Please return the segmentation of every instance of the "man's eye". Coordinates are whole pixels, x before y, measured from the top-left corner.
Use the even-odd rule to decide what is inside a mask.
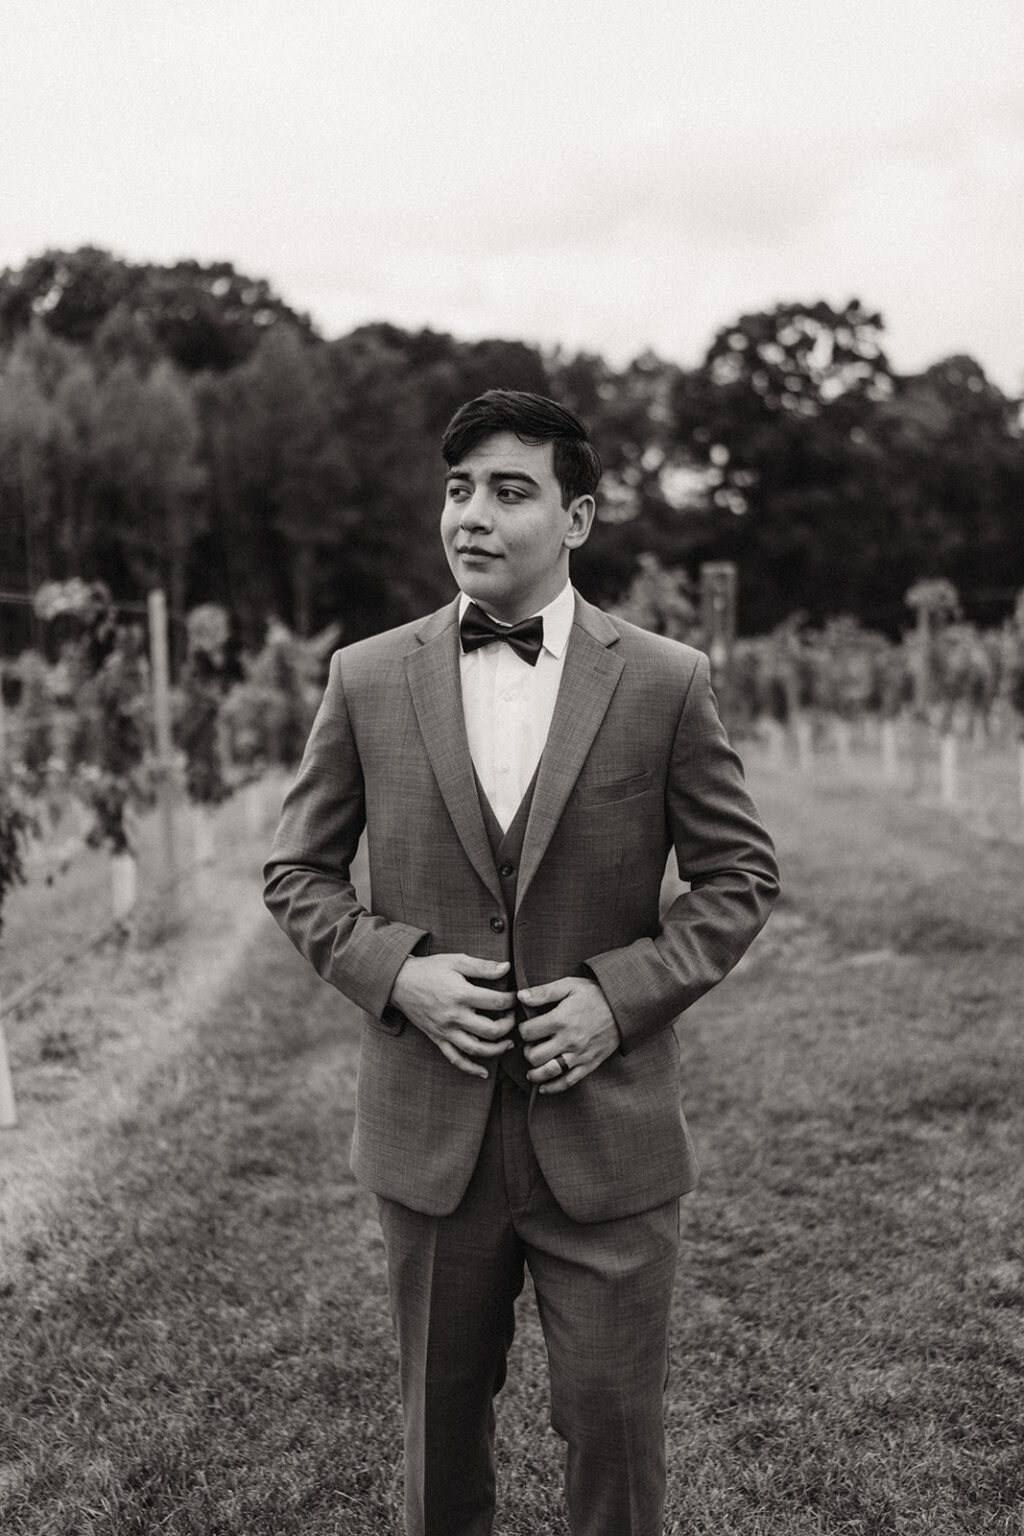
[[[459,485],[449,485],[447,489],[447,496],[449,500],[457,501],[463,499],[467,493],[467,488]]]
[[[499,489],[498,495],[504,501],[518,502],[524,498],[524,493],[519,487],[511,486],[504,486]]]

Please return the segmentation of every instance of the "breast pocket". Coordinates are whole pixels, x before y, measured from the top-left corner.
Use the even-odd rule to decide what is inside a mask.
[[[577,799],[582,806],[591,806],[612,804],[632,799],[647,793],[653,786],[653,775],[648,769],[628,776],[599,781],[590,781],[585,784],[580,784],[577,789]]]

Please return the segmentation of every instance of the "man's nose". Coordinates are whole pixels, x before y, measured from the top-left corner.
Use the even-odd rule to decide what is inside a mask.
[[[477,490],[462,504],[459,521],[460,527],[467,531],[480,528],[489,528],[491,524],[490,509],[486,495],[481,490]]]

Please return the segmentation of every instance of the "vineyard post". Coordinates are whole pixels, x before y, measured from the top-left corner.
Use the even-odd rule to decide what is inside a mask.
[[[165,593],[155,588],[148,595],[149,639],[153,686],[153,700],[156,746],[156,786],[159,851],[162,868],[159,901],[163,925],[173,926],[177,911],[177,855],[175,839],[174,767],[169,682],[168,622]]]
[[[957,745],[956,738],[950,731],[941,736],[940,745],[940,798],[944,804],[951,805],[955,803],[957,798]]]
[[[723,717],[728,723],[732,705],[732,678],[737,606],[737,566],[731,561],[703,562],[700,567],[700,597],[701,627],[705,648],[710,661],[712,681]]]
[[[918,718],[926,720],[931,700],[931,688],[932,642],[934,605],[923,596],[917,605],[917,625],[914,678],[914,706]]]
[[[0,1020],[0,1129],[11,1129],[17,1126],[18,1121],[16,1104],[3,1023]]]
[[[9,1129],[17,1126],[17,1111],[3,1022],[0,1019],[0,1129]],[[2,683],[0,678],[0,774],[3,773],[6,760],[6,745]]]
[[[809,771],[813,767],[814,755],[813,726],[812,722],[805,714],[801,713],[794,718],[794,732],[796,741],[798,765],[801,771]]]
[[[926,766],[929,750],[929,715],[932,691],[931,684],[934,603],[929,593],[922,593],[917,609],[917,627],[915,653],[913,711],[913,773],[916,790],[920,793],[924,789],[927,776]]]
[[[846,717],[840,715],[835,718],[833,722],[839,772],[847,773],[850,769],[852,752],[851,745],[852,730],[850,722]]]

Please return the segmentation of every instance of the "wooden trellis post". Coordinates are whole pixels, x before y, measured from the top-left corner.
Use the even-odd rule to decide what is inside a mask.
[[[0,1129],[12,1129],[18,1124],[17,1110],[4,1030],[2,1021],[0,1021]]]
[[[0,1129],[8,1129],[17,1126],[17,1112],[3,1020],[0,1020]],[[0,775],[4,771],[6,743],[2,681],[0,679]]]
[[[724,718],[728,719],[732,705],[732,678],[737,610],[737,567],[733,561],[704,562],[700,568],[700,603],[701,627],[705,649],[710,659],[712,682]]]
[[[164,927],[174,927],[178,909],[178,878],[175,817],[174,762],[171,722],[167,607],[164,591],[157,589],[148,594],[149,639],[156,745],[156,782],[158,843],[161,866],[159,883],[161,920]]]

